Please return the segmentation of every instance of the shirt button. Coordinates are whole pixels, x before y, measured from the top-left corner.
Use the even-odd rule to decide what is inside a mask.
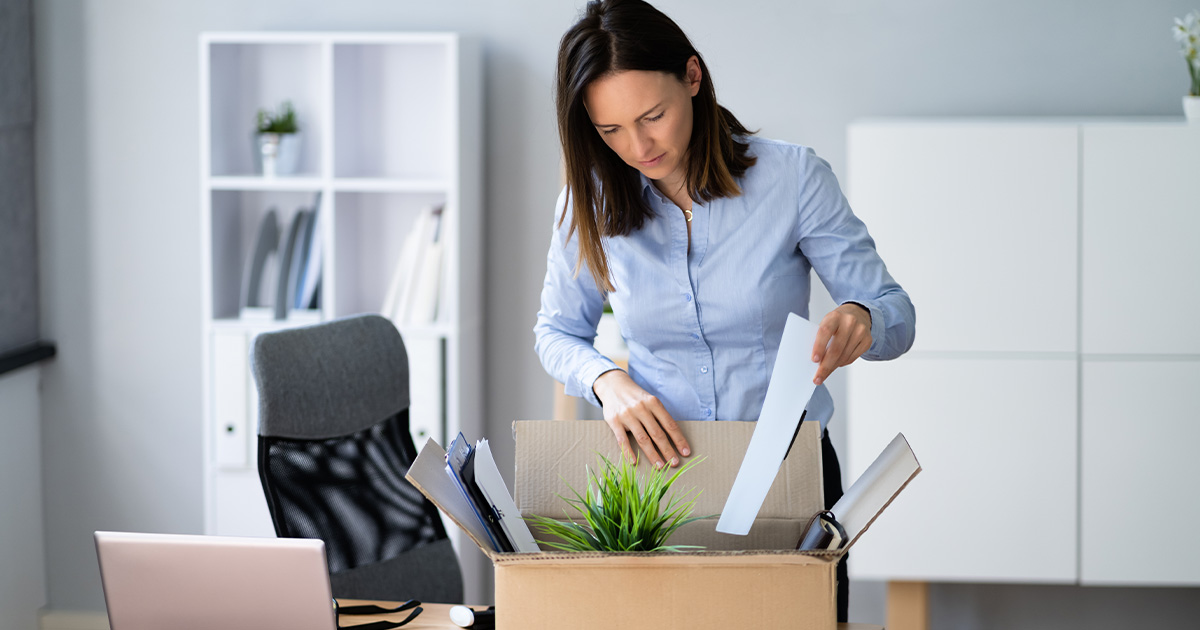
[[[690,294],[685,294],[685,300],[689,302],[692,301],[692,295]]]
[[[699,335],[694,333],[692,333],[691,336],[692,339],[697,340],[699,339]]]
[[[705,415],[706,417],[710,417],[712,415],[712,411],[711,408],[706,408],[705,411]]]
[[[701,374],[706,374],[709,372],[709,368],[706,366],[702,366],[700,370]]]

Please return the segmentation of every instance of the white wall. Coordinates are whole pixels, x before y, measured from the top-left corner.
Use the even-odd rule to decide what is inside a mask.
[[[42,487],[41,478],[41,415],[39,401],[40,367],[32,365],[0,376],[0,430],[4,431],[0,444],[0,630],[27,630],[35,627],[39,609],[46,601],[46,575],[43,548]]]
[[[159,2],[154,0],[45,0],[35,3],[38,184],[43,335],[59,343],[59,358],[45,369],[44,423],[49,601],[57,609],[101,609],[102,600],[90,534],[97,527],[190,532],[201,530],[199,241],[198,237],[197,34],[206,30],[457,30],[483,38],[486,58],[486,217],[488,420],[496,447],[506,446],[512,419],[549,417],[551,386],[532,351],[532,332],[559,175],[552,105],[552,72],[557,41],[583,1],[535,0],[424,2],[409,0]],[[658,4],[687,30],[710,64],[723,102],[764,135],[812,145],[842,173],[846,122],[870,115],[1178,115],[1186,78],[1169,33],[1170,21],[1195,5],[1189,0],[1060,1],[1021,0],[1005,3],[958,0],[767,1],[663,0]],[[880,615],[878,585],[855,585],[857,621]],[[954,608],[954,619],[971,627],[988,627],[981,605]],[[953,587],[971,593],[954,601],[987,601],[997,591],[990,587]],[[498,448],[501,467],[511,469],[511,449]]]

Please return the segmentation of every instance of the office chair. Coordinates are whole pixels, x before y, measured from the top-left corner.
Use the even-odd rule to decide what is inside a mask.
[[[389,320],[376,315],[361,315],[306,327],[258,335],[250,357],[260,399],[258,458],[260,478],[278,537],[319,538],[325,542],[334,597],[399,601],[462,602],[463,590],[462,572],[435,506],[403,477],[417,454],[409,429],[409,368],[403,339]]]

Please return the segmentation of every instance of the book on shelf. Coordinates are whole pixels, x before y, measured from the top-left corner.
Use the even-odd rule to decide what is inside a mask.
[[[402,332],[412,326],[428,325],[436,321],[441,293],[441,278],[444,255],[444,242],[442,229],[443,207],[439,205],[426,208],[420,212],[402,245],[401,251],[391,277],[381,310],[382,315],[392,320]]]
[[[264,215],[260,222],[255,241],[243,274],[240,306],[244,308],[265,306],[267,291],[264,291],[264,277],[273,277],[270,273],[274,268],[279,242],[279,225],[276,208],[272,207]]]
[[[297,219],[299,223],[289,261],[286,277],[281,276],[280,281],[286,292],[279,293],[285,305],[281,319],[286,317],[289,311],[299,308],[296,304],[305,265],[305,257],[311,241],[315,219],[314,213],[306,208],[297,212]],[[280,310],[277,306],[276,314],[280,316]]]
[[[278,210],[274,207],[269,208],[260,223],[243,275],[240,296],[240,318],[251,321],[270,319],[281,320],[290,319],[293,311],[309,312],[319,308],[323,252],[321,196],[318,192],[312,208],[299,208],[290,220],[286,234],[281,231]]]
[[[296,299],[293,306],[298,309],[314,309],[318,307],[317,300],[321,277],[323,250],[322,226],[325,221],[326,213],[321,211],[321,193],[318,192],[312,208],[313,217],[312,228],[306,241],[303,268],[297,283]]]

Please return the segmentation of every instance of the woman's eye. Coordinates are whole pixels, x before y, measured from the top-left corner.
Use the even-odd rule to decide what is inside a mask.
[[[665,111],[656,116],[649,118],[645,119],[649,122],[655,122],[661,119],[662,119],[665,114]]]
[[[604,135],[610,135],[616,132],[618,128],[610,128],[608,129],[602,129],[601,132]]]

